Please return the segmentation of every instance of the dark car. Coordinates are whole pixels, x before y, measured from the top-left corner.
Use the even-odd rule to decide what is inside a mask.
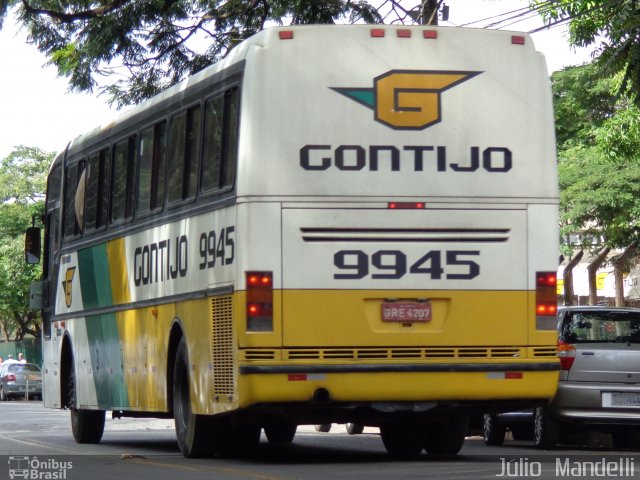
[[[593,306],[560,307],[558,314],[558,347],[561,367],[557,394],[549,405],[526,411],[484,415],[483,431],[485,443],[496,446],[503,442],[506,431],[511,431],[515,439],[532,437],[538,447],[546,449],[555,448],[562,434],[587,430],[598,430],[612,435],[614,446],[622,448],[632,445],[634,436],[640,432],[640,309]]]
[[[42,398],[42,374],[39,366],[31,363],[4,363],[0,369],[0,400],[6,401],[10,398]]]

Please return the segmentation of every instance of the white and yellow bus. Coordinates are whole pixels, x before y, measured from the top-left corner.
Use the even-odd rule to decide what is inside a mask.
[[[78,137],[55,159],[49,176],[45,218],[43,300],[45,405],[70,409],[74,436],[78,442],[100,442],[107,410],[118,416],[174,417],[179,448],[188,457],[255,445],[263,428],[269,441],[292,442],[298,425],[337,422],[380,427],[384,447],[393,455],[457,453],[465,437],[467,413],[542,405],[555,395],[558,372],[555,331],[555,276],[558,254],[556,157],[550,86],[544,61],[526,34],[453,28],[360,25],[271,28],[241,43],[223,60],[124,114],[115,122]]]

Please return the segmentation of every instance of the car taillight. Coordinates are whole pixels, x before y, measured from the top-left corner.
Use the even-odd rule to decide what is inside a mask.
[[[272,272],[257,272],[246,272],[246,303],[247,325],[247,331],[273,331],[273,276]]]
[[[9,374],[5,376],[5,380],[10,382],[12,381],[16,381],[16,376],[12,374]]]
[[[576,349],[574,345],[563,342],[561,339],[558,343],[558,358],[559,356],[561,370],[568,371],[570,370],[572,366],[575,359],[576,353]]]
[[[557,295],[556,291],[557,279],[556,272],[536,272],[536,325],[537,329],[546,330],[555,330],[555,317],[557,313]]]

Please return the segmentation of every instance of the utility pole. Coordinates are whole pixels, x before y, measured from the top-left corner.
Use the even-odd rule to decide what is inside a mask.
[[[437,13],[440,1],[436,0],[421,0],[422,2],[421,6],[422,14],[422,19],[421,23],[424,25],[438,25],[438,18]]]

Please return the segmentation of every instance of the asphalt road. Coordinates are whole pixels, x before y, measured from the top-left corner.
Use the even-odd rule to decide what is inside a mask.
[[[258,452],[252,456],[205,459],[184,459],[178,450],[171,420],[137,419],[108,419],[102,443],[95,445],[80,445],[75,443],[71,435],[68,412],[44,409],[41,402],[12,401],[0,403],[0,478],[17,478],[75,480],[93,479],[97,480],[242,479],[278,480],[377,479],[432,479],[563,478],[640,478],[640,460],[636,463],[635,452],[616,452],[606,446],[606,439],[592,439],[591,447],[566,447],[550,452],[539,452],[528,442],[507,441],[503,447],[486,447],[479,437],[469,437],[458,457],[436,458],[425,455],[413,460],[394,460],[387,456],[376,429],[366,429],[363,435],[348,436],[343,425],[334,425],[330,433],[318,433],[310,426],[300,427],[292,445],[269,445],[263,436]]]

